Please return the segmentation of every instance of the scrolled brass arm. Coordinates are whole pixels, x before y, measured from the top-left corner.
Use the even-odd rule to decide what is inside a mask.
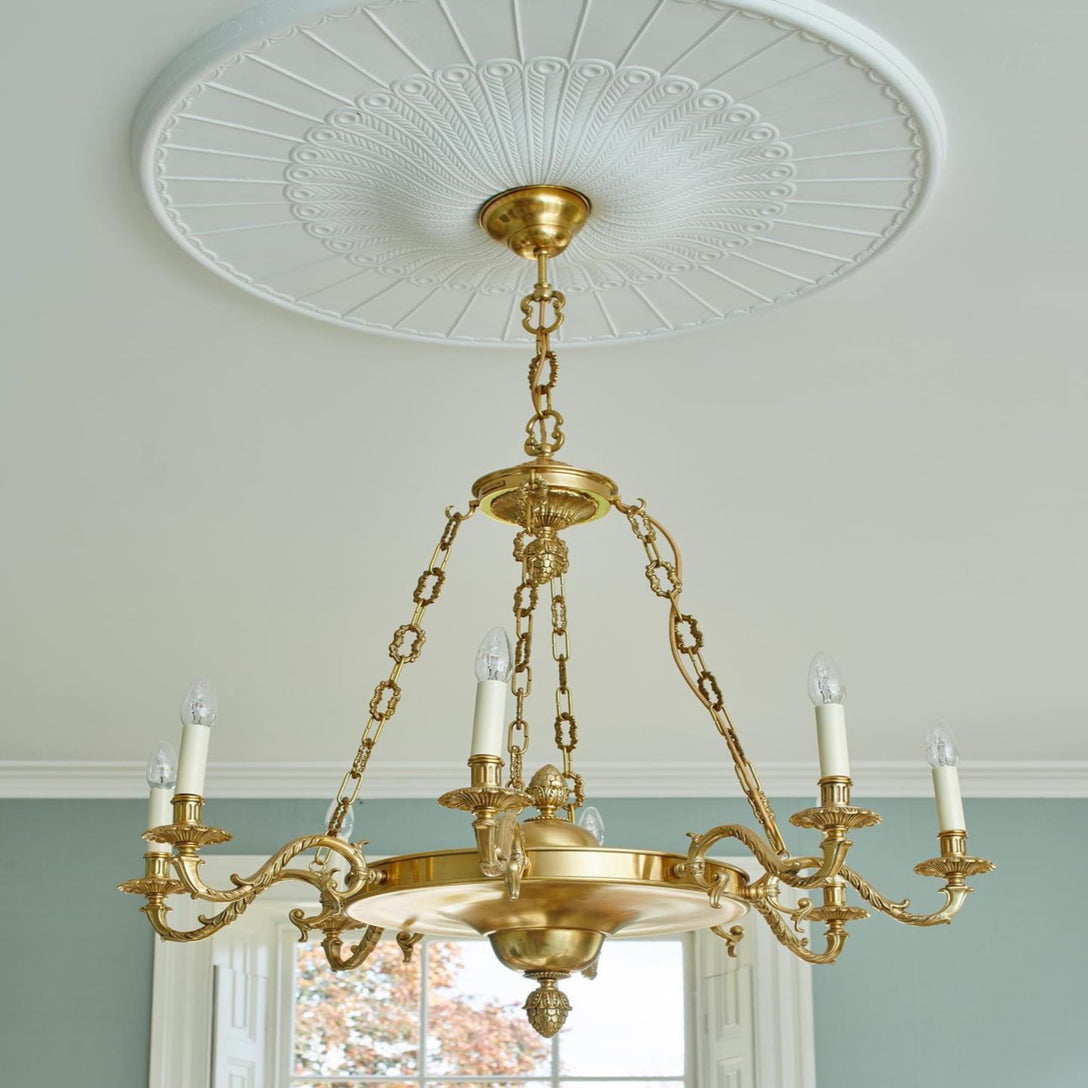
[[[286,868],[289,862],[311,850],[322,848],[343,856],[349,865],[341,895],[350,896],[374,883],[375,875],[370,872],[363,855],[357,847],[333,836],[323,834],[300,837],[286,844],[266,861],[254,874],[245,878],[233,873],[230,878],[235,887],[228,889],[216,889],[205,883],[199,873],[203,860],[194,852],[183,852],[171,860],[180,882],[191,896],[209,902],[231,903],[244,900],[250,901],[272,884],[287,879],[299,880],[320,888],[328,878],[317,872]]]
[[[332,970],[345,971],[359,967],[374,951],[383,933],[382,927],[366,926],[366,930],[359,942],[351,946],[347,954],[343,954],[343,942],[339,928],[327,931],[322,941],[322,947]]]
[[[686,860],[680,868],[698,882],[702,883],[707,851],[723,839],[734,839],[742,843],[753,855],[765,871],[789,886],[801,890],[821,887],[839,873],[851,844],[848,839],[826,840],[821,844],[822,857],[780,857],[776,850],[756,832],[742,825],[720,825],[700,835],[690,834],[692,840]],[[797,874],[808,869],[816,870],[812,875],[803,877]]]
[[[840,922],[828,922],[825,931],[825,949],[821,952],[814,952],[809,946],[808,938],[802,937],[791,928],[768,899],[762,896],[754,896],[750,901],[754,909],[761,914],[777,940],[792,953],[806,963],[815,964],[826,964],[834,962],[838,957],[848,937],[848,933]]]
[[[167,923],[166,918],[172,908],[166,905],[161,897],[149,897],[149,902],[141,909],[147,916],[154,930],[161,938],[174,942],[191,943],[209,938],[234,921],[243,913],[249,904],[249,900],[240,900],[229,904],[216,914],[210,917],[203,915],[198,916],[199,927],[191,930],[177,930]]]
[[[848,867],[843,867],[839,875],[858,892],[861,897],[878,911],[904,924],[922,927],[951,923],[953,918],[963,906],[967,896],[973,889],[963,884],[947,884],[938,890],[945,900],[944,906],[930,914],[919,914],[909,911],[910,899],[892,901],[882,894],[858,873]]]

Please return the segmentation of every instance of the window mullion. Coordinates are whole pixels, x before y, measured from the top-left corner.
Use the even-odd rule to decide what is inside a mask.
[[[550,1080],[551,1084],[550,1088],[559,1088],[560,1060],[559,1046],[560,1044],[560,1032],[556,1032],[552,1037],[551,1042],[551,1076]]]
[[[426,1074],[428,1062],[427,1045],[429,1026],[429,949],[430,941],[428,937],[420,943],[420,964],[421,986],[420,1009],[420,1043],[418,1053],[418,1063],[417,1078],[420,1088],[426,1088],[427,1080]]]

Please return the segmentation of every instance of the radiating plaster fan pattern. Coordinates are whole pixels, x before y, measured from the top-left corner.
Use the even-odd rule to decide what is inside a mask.
[[[541,181],[584,191],[594,206],[588,226],[555,271],[565,290],[590,296],[563,329],[567,343],[670,333],[771,306],[833,281],[879,249],[906,221],[931,179],[941,142],[938,116],[898,55],[868,34],[857,57],[840,25],[821,35],[810,28],[828,9],[806,3],[806,20],[784,22],[799,6],[763,3],[758,11],[693,0],[563,0],[539,6],[524,1],[395,0],[305,18],[273,34],[231,26],[232,47],[212,39],[153,88],[138,123],[137,152],[149,199],[167,229],[205,263],[254,292],[309,314],[359,328],[407,336],[481,343],[522,342],[518,301],[531,273],[484,236],[475,221],[478,207],[496,191]]]

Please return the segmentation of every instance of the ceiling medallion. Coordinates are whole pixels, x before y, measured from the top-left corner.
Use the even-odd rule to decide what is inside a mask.
[[[731,954],[744,932],[735,922],[751,909],[763,917],[780,943],[806,963],[831,964],[843,950],[849,924],[869,916],[848,894],[905,925],[929,926],[951,922],[971,891],[966,878],[992,870],[991,861],[969,855],[953,743],[947,731],[936,729],[928,745],[938,808],[938,853],[914,870],[942,880],[943,904],[931,913],[911,912],[909,901],[891,901],[847,863],[852,834],[880,823],[877,813],[852,803],[841,679],[829,657],[817,655],[810,673],[820,767],[818,804],[791,815],[793,826],[819,833],[818,847],[796,855],[789,849],[704,656],[705,634],[682,600],[683,576],[679,550],[666,528],[639,502],[627,503],[609,478],[555,459],[565,442],[564,418],[553,403],[559,367],[552,340],[566,320],[566,297],[550,281],[549,261],[588,238],[596,209],[586,194],[558,185],[520,187],[493,195],[478,210],[480,236],[509,262],[495,241],[532,262],[536,282],[518,305],[522,327],[535,341],[528,382],[532,408],[523,445],[529,461],[479,478],[465,513],[450,507],[435,549],[413,592],[411,618],[395,631],[389,647],[390,672],[376,685],[363,733],[328,813],[326,829],[288,842],[252,875],[223,890],[202,880],[200,850],[230,837],[203,822],[203,780],[216,701],[208,685],[198,682],[183,704],[181,757],[177,771],[166,748],[154,753],[147,769],[150,800],[144,875],[120,886],[147,899],[143,911],[160,937],[180,943],[206,939],[230,924],[269,886],[283,880],[303,881],[319,900],[311,913],[299,908],[289,913],[303,940],[316,931],[333,970],[362,967],[385,930],[395,931],[407,959],[421,935],[487,937],[499,961],[536,983],[524,1006],[532,1026],[545,1037],[557,1033],[571,1008],[558,984],[576,971],[594,977],[606,939],[707,929],[721,936]],[[684,852],[611,848],[576,818],[586,791],[574,761],[579,729],[571,689],[571,652],[565,578],[571,560],[563,533],[614,511],[627,520],[639,546],[650,591],[666,605],[670,646],[678,669],[722,737],[757,826],[724,824],[695,835]],[[517,528],[512,551],[521,574],[514,596],[514,641],[499,627],[486,636],[476,659],[477,687],[468,784],[441,795],[438,804],[471,814],[475,846],[367,861],[362,842],[351,843],[352,813],[376,744],[400,703],[402,672],[419,657],[425,643],[424,616],[443,592],[451,550],[465,522],[477,512]],[[556,664],[553,729],[558,765],[545,763],[525,781],[534,654],[546,624],[547,647]],[[185,893],[216,906],[191,930],[176,929],[169,920],[169,897]],[[757,879],[710,856],[716,845],[732,840],[749,851],[763,871]],[[810,945],[809,927],[822,927],[822,948]],[[308,868],[290,868],[295,858],[314,853]]]
[[[821,4],[756,0],[737,6],[710,0],[509,0],[391,0],[346,6],[309,2],[254,9],[189,49],[148,93],[135,126],[134,151],[147,198],[163,226],[190,254],[242,287],[290,308],[347,326],[391,335],[481,344],[517,343],[520,296],[532,286],[528,270],[506,262],[476,226],[479,206],[496,192],[545,182],[584,192],[595,211],[564,264],[566,292],[587,298],[563,327],[565,343],[612,341],[684,331],[779,304],[837,280],[874,254],[906,224],[935,179],[943,148],[943,127],[932,94],[907,61],[871,31]]]

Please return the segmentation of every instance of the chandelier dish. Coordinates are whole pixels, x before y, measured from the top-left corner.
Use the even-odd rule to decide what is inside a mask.
[[[852,834],[881,822],[876,813],[852,803],[841,677],[826,654],[813,660],[808,689],[815,706],[820,768],[819,803],[792,815],[793,826],[819,833],[809,853],[790,852],[704,656],[704,632],[682,600],[683,574],[679,548],[641,500],[629,504],[608,477],[555,460],[565,441],[563,417],[553,403],[559,363],[551,341],[565,320],[566,296],[550,282],[550,259],[560,256],[592,215],[590,200],[573,189],[544,185],[516,187],[491,197],[480,210],[481,230],[536,266],[535,284],[519,305],[524,328],[535,340],[528,381],[532,407],[524,444],[527,462],[480,477],[464,512],[448,507],[440,538],[412,593],[412,618],[393,633],[390,674],[376,686],[365,729],[335,798],[324,832],[295,839],[276,852],[257,872],[225,889],[210,888],[200,877],[201,850],[231,837],[203,820],[203,778],[216,701],[208,683],[198,680],[183,703],[183,737],[176,781],[169,752],[158,750],[149,763],[150,811],[144,876],[121,885],[121,890],[146,897],[143,911],[162,939],[184,942],[206,939],[234,921],[263,890],[282,880],[307,884],[319,901],[313,914],[297,908],[289,915],[303,940],[316,931],[332,968],[347,971],[364,965],[385,929],[394,931],[407,960],[420,936],[487,936],[499,961],[536,983],[524,1006],[534,1029],[546,1036],[559,1031],[571,1006],[558,984],[576,971],[593,976],[608,938],[710,929],[733,951],[744,932],[735,922],[751,910],[761,915],[779,942],[807,963],[831,963],[840,955],[851,923],[868,917],[870,907],[906,925],[929,926],[951,922],[971,890],[966,878],[992,870],[992,862],[968,855],[954,741],[946,729],[934,731],[929,747],[939,814],[938,855],[915,866],[915,872],[940,879],[943,903],[931,913],[912,913],[908,900],[890,900],[847,863]],[[564,533],[613,512],[626,518],[643,553],[648,586],[666,607],[670,646],[678,669],[724,740],[757,826],[723,824],[696,835],[676,853],[605,847],[574,819],[586,792],[573,760],[579,735],[571,691],[571,658],[564,577],[570,565]],[[417,853],[370,862],[345,831],[375,746],[400,703],[402,671],[419,657],[424,645],[423,618],[443,591],[451,549],[465,522],[479,512],[516,529],[513,550],[521,575],[514,596],[514,642],[500,630],[489,632],[476,659],[477,693],[468,784],[437,799],[440,805],[471,814],[475,845],[461,850]],[[557,672],[552,723],[558,759],[525,779],[537,620],[548,621],[549,650]],[[191,931],[171,927],[169,897],[186,893],[214,906]],[[739,842],[763,869],[756,879],[709,856],[718,843]],[[808,928],[822,928],[821,947],[809,943]],[[305,868],[291,864],[307,853],[314,857]],[[515,703],[512,719],[505,712],[509,692]],[[852,890],[866,906],[848,902]]]

